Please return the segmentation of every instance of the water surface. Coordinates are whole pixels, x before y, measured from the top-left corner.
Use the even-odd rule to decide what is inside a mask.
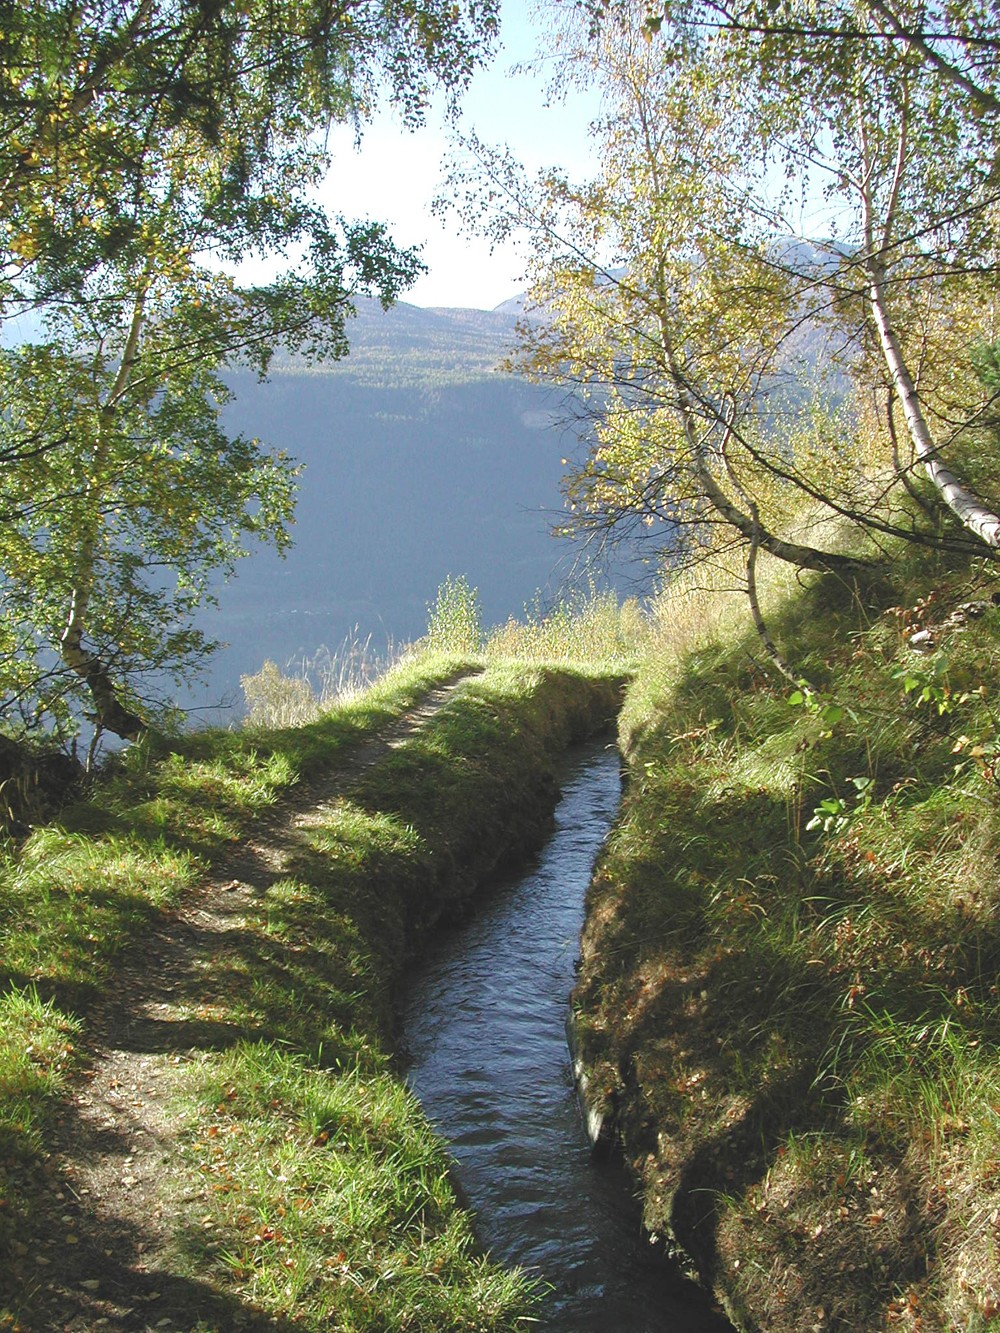
[[[412,1061],[407,1078],[434,1126],[451,1147],[456,1177],[475,1218],[478,1238],[500,1262],[522,1265],[552,1287],[539,1327],[559,1333],[717,1333],[730,1329],[699,1290],[669,1270],[641,1235],[639,1212],[622,1166],[593,1158],[575,1093],[565,1031],[569,992],[573,987],[585,893],[595,856],[615,815],[620,796],[619,755],[603,744],[577,753],[564,779],[555,832],[536,865],[491,896],[471,923],[451,932],[430,950],[404,997],[403,1040]]]

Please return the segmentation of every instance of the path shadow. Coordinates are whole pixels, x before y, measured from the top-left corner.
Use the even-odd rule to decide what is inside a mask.
[[[142,1219],[141,1210],[100,1207],[81,1186],[76,1169],[53,1158],[24,1163],[13,1169],[21,1196],[32,1199],[32,1211],[17,1218],[6,1262],[0,1262],[0,1307],[24,1313],[23,1329],[36,1333],[139,1333],[154,1329],[161,1333],[186,1333],[202,1324],[221,1333],[292,1333],[294,1322],[266,1313],[232,1292],[216,1289],[210,1277],[198,1278],[162,1266],[155,1257],[163,1238],[157,1232],[155,1206],[147,1199],[149,1226]],[[79,1161],[100,1157],[118,1162],[125,1182],[136,1144],[137,1124],[126,1118],[114,1126],[87,1121],[71,1103],[65,1108],[61,1133],[74,1141]]]

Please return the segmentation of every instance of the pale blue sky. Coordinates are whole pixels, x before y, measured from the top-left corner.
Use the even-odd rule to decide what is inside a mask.
[[[320,194],[331,210],[349,217],[370,217],[388,222],[397,243],[407,246],[421,244],[429,271],[402,299],[421,306],[469,306],[489,309],[515,294],[523,287],[524,261],[512,244],[492,254],[487,244],[462,235],[455,218],[446,223],[431,214],[430,205],[440,188],[442,160],[448,150],[447,129],[441,109],[432,109],[426,126],[412,134],[402,129],[390,110],[383,111],[364,132],[359,152],[354,149],[353,131],[341,128],[331,141],[335,161],[327,187]],[[595,100],[576,92],[547,104],[548,71],[536,61],[531,71],[513,74],[512,65],[535,60],[544,23],[531,0],[502,0],[500,44],[491,66],[478,74],[463,102],[462,126],[489,144],[507,144],[528,168],[561,165],[574,177],[586,174],[589,155],[587,128],[595,110]]]

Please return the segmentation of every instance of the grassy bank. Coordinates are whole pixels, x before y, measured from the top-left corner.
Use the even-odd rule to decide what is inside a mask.
[[[470,678],[442,710],[393,748],[365,749],[375,735],[469,663],[429,657],[395,674],[359,700],[297,730],[203,734],[133,749],[83,802],[6,854],[0,872],[0,1006],[0,1327],[47,1328],[72,1295],[83,1328],[105,1319],[108,1276],[170,1326],[210,1329],[269,1327],[425,1330],[514,1328],[533,1305],[527,1284],[477,1255],[467,1219],[455,1202],[441,1148],[391,1071],[392,989],[420,940],[441,916],[460,911],[503,859],[538,845],[555,799],[554,760],[568,743],[607,722],[619,704],[619,686],[609,678],[566,669],[492,666]],[[147,1082],[151,1060],[161,1059],[174,1153],[163,1162],[156,1206],[170,1221],[171,1243],[150,1277],[141,1218],[103,1234],[104,1218],[79,1193],[54,1150],[73,1129],[71,1093],[91,1072],[90,1037],[133,985],[141,989],[148,944],[206,876],[224,873],[245,842],[281,832],[281,858],[254,882],[238,929],[224,931],[172,991],[172,1044],[138,1051]],[[340,772],[334,795],[311,802],[299,789],[323,785]],[[305,815],[295,824],[280,824],[282,802],[294,798]]]
[[[659,606],[663,637],[633,689],[622,720],[630,777],[624,812],[591,889],[581,977],[575,997],[584,1047],[605,1100],[615,1107],[629,1158],[643,1186],[646,1225],[679,1241],[722,1295],[740,1328],[769,1331],[916,1329],[973,1332],[1000,1328],[1000,1063],[1000,936],[998,928],[1000,610],[989,601],[995,586],[988,568],[951,571],[901,556],[888,574],[856,588],[825,580],[771,587],[771,630],[811,687],[797,692],[765,669],[759,639],[715,594],[679,585]]]

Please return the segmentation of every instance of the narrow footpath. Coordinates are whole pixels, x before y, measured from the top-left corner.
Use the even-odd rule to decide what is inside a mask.
[[[238,1303],[220,1309],[226,1300],[176,1271],[176,1218],[171,1202],[191,1206],[190,1174],[181,1171],[175,1103],[186,1066],[243,1035],[219,1019],[214,984],[221,960],[248,943],[248,908],[286,873],[288,861],[302,847],[304,832],[365,768],[415,735],[477,673],[467,673],[428,694],[419,705],[325,778],[298,786],[258,822],[253,836],[232,849],[215,871],[176,911],[167,915],[122,967],[116,996],[92,1020],[88,1041],[90,1060],[59,1120],[55,1149],[39,1170],[32,1233],[14,1242],[14,1279],[33,1291],[30,1333],[69,1333],[191,1330],[190,1310],[215,1305],[219,1328],[238,1330],[293,1328],[288,1320],[254,1314]]]

